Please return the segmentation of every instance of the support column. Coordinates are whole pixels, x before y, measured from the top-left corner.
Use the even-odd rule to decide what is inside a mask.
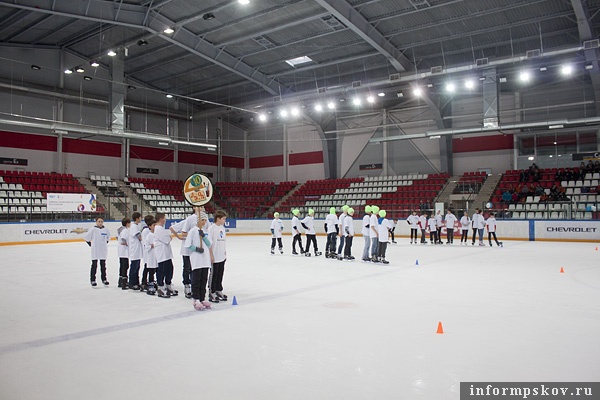
[[[496,68],[491,68],[483,71],[483,77],[485,77],[483,84],[483,128],[498,128],[499,124],[498,103],[498,91],[497,72]]]
[[[289,181],[288,176],[289,178],[289,170],[288,137],[288,124],[284,122],[283,127],[283,144],[282,148],[283,156],[283,168],[284,170],[283,181]]]
[[[384,176],[389,176],[388,148],[389,141],[383,141],[382,144],[382,154],[383,160],[382,165],[382,169]],[[382,137],[385,138],[388,136],[388,126],[387,128],[388,120],[388,116],[387,109],[383,109],[382,116]]]
[[[116,133],[123,133],[125,125],[124,108],[125,91],[124,70],[125,66],[123,50],[119,50],[116,56],[110,58],[110,98],[111,120],[111,124],[110,128]]]
[[[57,143],[57,173],[63,173],[65,172],[64,167],[63,146],[63,133],[58,132]]]
[[[122,159],[121,168],[121,175],[124,177],[129,177],[130,175],[130,139],[123,139],[121,149],[122,149],[121,154],[121,161]]]
[[[175,170],[174,172],[174,176],[176,180],[180,180],[180,176],[178,164],[179,149],[177,144],[174,144],[173,149],[174,147],[174,166]]]
[[[244,182],[248,182],[249,181],[250,171],[250,167],[249,163],[250,159],[249,154],[249,146],[248,141],[249,133],[248,131],[244,131],[244,168],[243,180]]]
[[[220,182],[222,178],[223,171],[222,158],[222,129],[223,127],[222,118],[219,118],[217,124],[217,154],[218,158],[217,173],[217,178],[216,182]]]

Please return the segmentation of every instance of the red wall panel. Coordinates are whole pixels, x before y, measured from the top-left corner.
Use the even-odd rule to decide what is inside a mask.
[[[34,150],[48,151],[57,152],[57,137],[32,134],[28,134],[0,131],[0,147],[15,148]]]
[[[111,143],[86,140],[82,140],[66,138],[63,138],[63,152],[67,153],[84,154],[88,155],[112,157],[121,158],[121,145],[118,143]]]
[[[169,149],[155,148],[148,147],[142,146],[138,146],[130,145],[130,158],[135,159],[152,160],[156,161],[173,162],[174,160],[174,151]]]
[[[506,135],[483,136],[475,137],[454,138],[452,142],[452,149],[453,153],[473,152],[499,150],[508,150],[514,148],[513,136],[511,133]]]
[[[299,165],[314,164],[323,163],[323,151],[317,151],[313,152],[299,153],[289,154],[289,166],[295,165]]]

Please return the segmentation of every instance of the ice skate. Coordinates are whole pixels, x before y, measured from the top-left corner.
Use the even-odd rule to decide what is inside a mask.
[[[502,247],[503,247],[503,242],[499,242],[499,246]]]
[[[274,254],[274,248],[271,248],[270,252],[273,256]]]
[[[190,298],[192,297],[192,293],[191,286],[190,284],[185,284],[184,287],[184,293],[185,297],[189,299]]]
[[[170,295],[166,288],[166,286],[159,286],[157,290],[158,297],[165,298],[170,298]]]
[[[372,262],[374,263],[378,263],[379,261],[377,257],[375,256],[374,255],[371,259]]]
[[[170,296],[178,296],[178,291],[173,289],[173,287],[172,285],[168,285],[166,286],[167,294],[168,292]]]
[[[121,277],[121,288],[122,290],[126,290],[130,289],[128,287],[127,278],[125,277]]]
[[[211,304],[207,301],[203,300],[202,302],[201,300],[201,303],[205,308],[209,309],[211,308]]]
[[[208,301],[212,303],[219,303],[220,300],[219,299],[216,294],[217,293],[209,293],[208,296]]]
[[[365,262],[369,262],[372,261],[368,258],[363,258],[362,261]]]
[[[96,281],[91,281],[91,285],[92,287],[96,287],[97,285]]]
[[[315,256],[321,256],[322,254],[322,252],[315,251]]]
[[[308,252],[304,252],[304,254],[306,257],[310,257],[312,255]]]
[[[140,291],[143,292],[147,291],[148,287],[148,285],[147,284],[144,284],[140,285]]]
[[[485,245],[481,240],[479,243],[479,246],[485,246]]]
[[[131,290],[140,291],[140,286],[136,284],[136,285],[131,286],[130,288]]]
[[[196,299],[193,300],[193,305],[196,310],[201,311],[205,309],[206,307],[204,306],[200,300]]]
[[[227,301],[228,299],[227,295],[225,295],[222,291],[219,291],[215,292],[216,295],[220,302],[221,301]]]
[[[387,259],[382,258],[381,262],[384,264],[389,264],[389,261],[385,260]]]
[[[146,294],[151,295],[153,295],[152,296],[156,294],[156,284],[153,282],[149,282],[148,284],[148,288],[146,292]]]
[[[279,248],[280,255],[281,254],[283,254],[283,248]]]
[[[292,252],[292,255],[298,255],[298,254],[294,249]]]
[[[106,280],[104,280],[103,283],[103,285],[108,286],[109,286],[109,282]]]

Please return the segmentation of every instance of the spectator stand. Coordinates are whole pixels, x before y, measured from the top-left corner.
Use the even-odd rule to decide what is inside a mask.
[[[0,170],[0,221],[36,221],[59,220],[82,220],[82,213],[63,213],[47,212],[47,193],[88,193],[79,181],[70,174],[65,174],[50,172],[10,171]],[[103,216],[105,210],[101,207],[94,213],[83,213],[85,219],[92,218],[98,214]]]

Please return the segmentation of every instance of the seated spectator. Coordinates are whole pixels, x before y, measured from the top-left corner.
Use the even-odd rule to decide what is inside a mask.
[[[510,203],[512,200],[512,196],[511,192],[507,189],[507,191],[506,189],[502,195],[502,201],[506,204]]]
[[[512,195],[512,201],[513,203],[517,203],[519,201],[520,197],[518,193],[517,192],[513,192]]]
[[[593,172],[596,173],[596,172],[600,172],[600,161],[595,161],[594,166]]]
[[[535,189],[534,194],[537,196],[541,196],[542,193],[545,193],[544,188],[542,186],[538,185]]]
[[[556,174],[554,180],[559,182],[565,180],[565,173],[563,169],[559,169]]]
[[[528,171],[526,171],[523,169],[522,169],[519,176],[520,178],[520,182],[528,182],[529,178],[529,176]]]
[[[586,172],[590,173],[593,172],[594,168],[594,164],[592,160],[588,160],[588,162],[586,166]]]
[[[540,195],[539,203],[543,202],[547,202],[549,200],[549,196],[544,192],[543,191]]]
[[[574,181],[578,181],[580,179],[581,175],[578,168],[574,168],[572,174],[572,180]]]
[[[573,172],[571,168],[567,168],[564,174],[564,178],[563,180],[569,181],[573,180]]]

